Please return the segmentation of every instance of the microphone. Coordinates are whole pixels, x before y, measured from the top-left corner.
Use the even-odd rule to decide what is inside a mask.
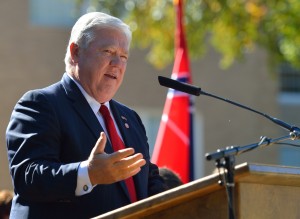
[[[291,125],[278,119],[279,118],[274,118],[264,113],[258,111],[246,106],[230,100],[208,93],[204,91],[199,87],[186,83],[171,79],[166,77],[160,76],[158,76],[158,78],[160,85],[180,91],[186,93],[197,96],[200,96],[200,94],[212,97],[226,102],[234,105],[248,110],[263,116],[268,119],[272,121],[274,123],[288,130],[293,133],[293,138],[296,139],[300,139],[300,130],[297,126]]]
[[[170,88],[190,94],[197,96],[199,96],[201,92],[201,88],[188,84],[189,83],[179,82],[179,81],[168,78],[162,76],[158,76],[158,78],[160,85]]]

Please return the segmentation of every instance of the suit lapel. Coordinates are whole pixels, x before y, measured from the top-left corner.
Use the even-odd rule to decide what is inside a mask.
[[[65,90],[67,96],[72,103],[73,106],[75,111],[77,112],[88,128],[94,135],[96,139],[98,139],[101,131],[103,131],[103,130],[96,117],[94,113],[83,95],[73,80],[70,78],[65,73],[62,79],[62,84]]]

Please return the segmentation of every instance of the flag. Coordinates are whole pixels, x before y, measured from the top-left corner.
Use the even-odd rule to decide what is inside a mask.
[[[193,129],[193,116],[192,112],[193,105],[191,96],[185,93],[171,89],[169,89],[164,107],[156,141],[151,161],[161,167],[166,167],[177,173],[183,182],[186,183],[193,180],[193,158],[192,154],[193,150],[193,135],[192,137]],[[176,9],[176,14],[177,18],[176,20],[175,43],[175,59],[171,78],[182,82],[191,83],[191,78],[188,55],[187,48],[182,21],[183,14],[182,9],[182,0],[174,0],[174,4]]]

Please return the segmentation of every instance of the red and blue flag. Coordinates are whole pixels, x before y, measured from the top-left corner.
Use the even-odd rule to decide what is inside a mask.
[[[169,88],[164,108],[152,157],[152,162],[157,164],[160,167],[166,167],[177,173],[183,182],[185,183],[193,180],[193,104],[193,100],[190,95],[182,92],[171,89]],[[177,17],[175,37],[175,59],[173,69],[171,76],[172,79],[187,83],[191,83],[192,82],[189,64],[188,54],[182,21],[183,14],[182,9],[182,0],[174,1]]]

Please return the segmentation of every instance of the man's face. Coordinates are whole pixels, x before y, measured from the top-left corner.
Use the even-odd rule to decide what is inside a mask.
[[[77,70],[75,74],[76,80],[78,80],[88,94],[93,97],[99,102],[102,103],[110,100],[115,94],[122,83],[126,68],[129,50],[129,43],[125,35],[122,31],[112,28],[106,28],[104,29],[100,29],[96,31],[95,38],[92,40],[87,48],[79,48],[76,57],[75,61],[77,64]]]

